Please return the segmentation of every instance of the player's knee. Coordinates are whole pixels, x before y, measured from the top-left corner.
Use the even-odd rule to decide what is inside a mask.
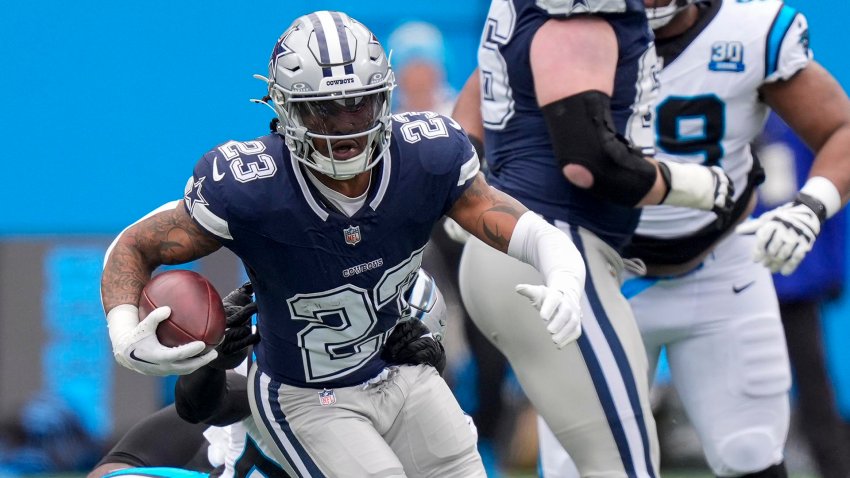
[[[772,433],[770,429],[753,427],[748,429],[739,431],[726,437],[719,442],[715,451],[707,450],[709,464],[714,474],[721,477],[746,475],[765,470],[781,460],[784,440]]]

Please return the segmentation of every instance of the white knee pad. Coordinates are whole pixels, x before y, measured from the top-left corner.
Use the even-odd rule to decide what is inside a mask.
[[[719,442],[715,453],[707,453],[710,467],[716,476],[725,477],[738,476],[760,471],[782,461],[782,451],[784,440],[776,437],[774,432],[769,428],[750,428],[736,432],[726,437]]]

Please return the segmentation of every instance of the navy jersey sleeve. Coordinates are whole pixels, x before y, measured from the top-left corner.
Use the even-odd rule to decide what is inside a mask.
[[[454,147],[452,149],[454,156],[452,175],[454,182],[451,187],[443,213],[447,213],[454,204],[472,183],[480,169],[480,161],[478,156],[474,147],[470,142],[466,133],[451,118],[446,118],[449,122],[454,123],[454,127],[450,128],[453,132]]]
[[[193,174],[186,183],[184,194],[184,204],[191,217],[203,228],[224,243],[233,240],[228,223],[225,174],[218,169],[225,165],[217,164],[221,159],[217,148],[206,153],[196,164]]]
[[[479,159],[466,134],[457,122],[451,118],[431,112],[414,113],[397,114],[393,117],[394,129],[393,136],[405,161],[416,157],[416,165],[405,169],[409,174],[425,176],[426,180],[414,179],[409,184],[418,184],[415,188],[428,197],[432,205],[437,197],[441,201],[439,213],[444,215],[471,184],[480,169]]]

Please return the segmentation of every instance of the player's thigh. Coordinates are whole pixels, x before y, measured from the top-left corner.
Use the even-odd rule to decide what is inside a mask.
[[[667,348],[674,385],[701,439],[709,463],[716,474],[726,476],[759,471],[781,460],[789,423],[788,391],[791,383],[790,370],[783,330],[769,273],[757,265],[745,263],[744,269],[752,269],[742,277],[755,277],[754,283],[744,291],[736,294],[733,290],[734,277],[721,287],[707,282],[705,300],[701,318],[688,337],[668,344]],[[717,292],[727,290],[724,296]]]
[[[471,317],[486,336],[506,355],[527,395],[585,474],[604,476],[622,476],[629,470],[638,474],[649,474],[657,460],[657,442],[647,397],[647,363],[638,331],[627,303],[619,291],[618,258],[607,254],[614,252],[594,237],[587,237],[573,238],[583,252],[588,268],[586,292],[582,300],[583,318],[583,335],[578,341],[559,350],[554,345],[538,313],[527,300],[513,291],[517,283],[543,283],[540,275],[531,267],[492,249],[475,239],[468,241],[461,263],[461,292]]]
[[[335,403],[322,407],[317,390],[297,388],[277,383],[258,371],[252,370],[250,395],[253,416],[262,437],[270,443],[274,443],[275,457],[292,476],[311,477],[405,477],[404,469],[392,450],[376,429],[370,417],[376,410],[361,386],[334,389]]]
[[[487,477],[476,446],[477,437],[448,386],[432,366],[399,366],[399,386],[403,388],[406,396],[403,408],[385,435],[386,439],[401,461],[408,477],[456,477],[460,478]]]

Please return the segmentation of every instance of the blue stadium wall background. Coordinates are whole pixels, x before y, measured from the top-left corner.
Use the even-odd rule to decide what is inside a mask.
[[[271,111],[247,101],[264,95],[264,85],[250,75],[265,72],[274,40],[296,16],[317,8],[344,10],[371,27],[382,41],[404,20],[428,20],[444,30],[447,46],[447,72],[450,83],[458,90],[474,66],[476,45],[489,2],[482,0],[381,1],[226,1],[48,2],[6,2],[0,9],[0,132],[3,178],[0,193],[0,421],[17,415],[21,407],[40,395],[59,396],[81,416],[89,432],[102,438],[121,431],[168,399],[168,383],[115,368],[111,358],[98,295],[101,259],[109,240],[126,225],[159,204],[178,198],[195,162],[207,149],[228,139],[246,140],[266,132]],[[846,19],[850,18],[850,4],[842,0],[796,0],[787,2],[808,14],[816,56],[846,87],[850,87],[850,64],[843,50],[847,42]],[[850,293],[829,309],[826,319],[832,367],[844,415],[850,417],[850,351],[840,345],[850,334]],[[235,261],[228,254],[219,253],[191,266],[210,276],[222,292],[241,281]]]

